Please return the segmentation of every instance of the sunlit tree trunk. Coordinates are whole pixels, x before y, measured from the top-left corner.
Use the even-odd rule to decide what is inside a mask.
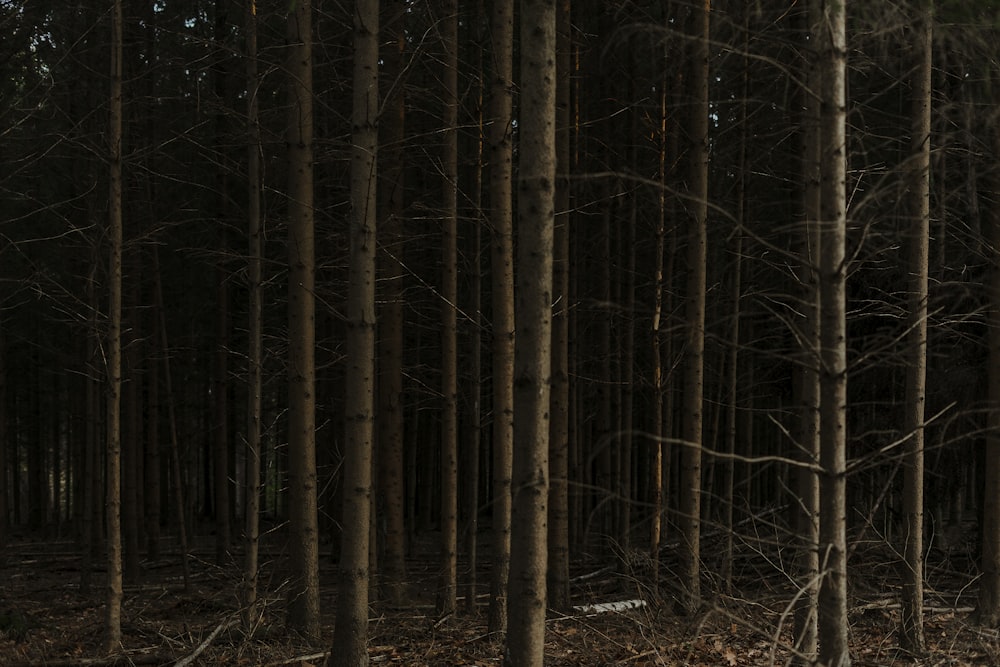
[[[442,399],[441,438],[441,578],[437,608],[441,615],[455,612],[457,590],[458,440],[457,365],[457,270],[458,86],[458,0],[441,0],[442,17],[440,25],[444,55],[442,77],[443,81],[442,128],[443,136],[441,165],[442,171],[442,264],[441,313],[441,385]]]
[[[555,139],[556,67],[556,0],[521,0],[520,34],[525,37],[521,44],[521,85],[518,198],[518,232],[514,393],[514,441],[510,587],[506,664],[515,667],[541,667],[544,661],[546,587],[548,471],[552,305],[552,258],[556,162]]]
[[[932,4],[920,0],[920,7],[913,26],[914,68],[911,81],[911,143],[906,176],[909,191],[904,210],[911,213],[905,225],[909,228],[908,259],[908,303],[909,325],[907,345],[905,433],[910,436],[905,445],[903,512],[906,521],[902,597],[900,645],[912,653],[921,655],[926,649],[923,628],[923,565],[925,401],[927,360],[928,270],[929,257],[932,39]]]
[[[846,547],[846,404],[847,400],[846,319],[846,30],[845,0],[823,1],[822,23],[817,29],[822,82],[820,127],[821,149],[821,241],[819,274],[821,339],[820,407],[821,436],[820,513],[819,557],[822,576],[818,601],[819,660],[829,667],[844,667],[850,664],[848,641]]]
[[[556,93],[556,145],[557,179],[555,193],[555,220],[553,247],[553,276],[552,373],[549,457],[550,471],[547,590],[548,604],[553,609],[566,610],[570,607],[569,568],[570,559],[568,490],[569,476],[569,347],[570,195],[570,105],[571,45],[570,0],[557,0]]]
[[[349,223],[348,293],[346,307],[345,454],[343,477],[343,516],[352,518],[344,533],[339,568],[338,597],[332,656],[332,664],[338,667],[362,667],[368,664],[367,648],[369,571],[369,535],[372,457],[374,432],[376,220],[376,178],[379,99],[378,80],[379,0],[358,0],[355,6],[351,160],[350,177],[351,209]]]
[[[510,562],[511,500],[511,479],[513,436],[514,300],[512,185],[513,24],[514,0],[494,0],[490,17],[491,52],[493,67],[487,116],[489,155],[489,178],[491,238],[491,261],[493,413],[493,568],[491,574],[491,595],[488,616],[489,632],[502,632],[507,625],[507,592]]]
[[[692,26],[692,103],[689,125],[692,144],[689,155],[689,222],[687,259],[685,367],[684,371],[683,446],[681,454],[680,523],[680,546],[682,595],[680,605],[685,613],[694,613],[700,605],[700,529],[703,417],[706,268],[707,248],[708,172],[708,140],[709,30],[710,0],[700,0],[693,9]]]
[[[122,56],[123,14],[121,0],[115,0],[112,7],[111,25],[110,118],[108,137],[109,160],[108,283],[109,288],[108,327],[105,342],[106,378],[106,498],[105,505],[107,532],[107,587],[105,617],[105,651],[110,654],[121,651],[122,631],[121,625],[122,585],[121,483],[121,378],[122,356],[121,344],[123,212],[122,175]]]

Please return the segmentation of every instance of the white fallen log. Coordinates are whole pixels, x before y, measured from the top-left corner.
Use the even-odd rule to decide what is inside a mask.
[[[621,612],[633,609],[641,608],[646,606],[645,600],[639,599],[626,600],[574,606],[574,610],[584,613],[595,613]]]

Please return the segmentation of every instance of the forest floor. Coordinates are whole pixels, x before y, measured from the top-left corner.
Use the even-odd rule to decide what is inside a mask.
[[[81,595],[79,550],[70,542],[17,540],[0,554],[0,665],[168,665],[195,656],[187,665],[323,665],[327,653],[285,631],[283,590],[284,553],[266,549],[261,589],[264,602],[259,622],[251,638],[240,631],[237,595],[239,562],[223,569],[211,563],[211,542],[199,542],[192,553],[191,587],[183,589],[178,552],[167,549],[159,562],[144,561],[141,585],[126,586],[122,616],[124,654],[113,660],[102,656],[103,572],[95,569],[93,593]],[[572,603],[579,606],[638,599],[641,605],[620,612],[584,607],[569,615],[551,614],[547,622],[546,665],[711,666],[789,665],[791,616],[787,607],[795,592],[772,560],[770,575],[749,564],[765,561],[751,549],[738,559],[732,595],[706,594],[706,611],[694,619],[673,614],[666,587],[655,596],[637,572],[643,557],[581,558],[573,565]],[[976,592],[974,574],[946,559],[935,565],[929,558],[926,623],[927,655],[915,659],[900,649],[897,634],[899,611],[893,564],[874,549],[854,551],[851,563],[852,589],[850,622],[854,666],[917,665],[921,666],[1000,665],[999,633],[977,627],[968,621]],[[500,666],[503,645],[486,630],[488,571],[478,572],[477,605],[449,618],[438,618],[433,605],[437,578],[432,548],[407,562],[412,604],[395,610],[373,605],[369,650],[372,665],[441,666]],[[324,641],[331,640],[335,604],[336,567],[327,553],[321,564]],[[671,578],[669,554],[664,560],[664,580]],[[705,581],[705,591],[718,590],[717,582]]]

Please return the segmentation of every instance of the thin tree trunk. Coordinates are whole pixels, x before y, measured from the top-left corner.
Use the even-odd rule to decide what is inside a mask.
[[[511,487],[513,436],[514,298],[512,188],[512,120],[514,0],[494,0],[491,15],[492,60],[495,68],[491,84],[487,124],[489,128],[490,195],[492,240],[491,245],[493,368],[493,560],[488,627],[489,632],[505,631],[507,619],[507,591],[510,565]]]
[[[904,553],[900,646],[914,654],[923,654],[926,649],[923,628],[923,563],[925,402],[927,359],[928,271],[929,258],[932,38],[932,4],[923,2],[914,23],[914,70],[912,82],[911,121],[911,150],[907,172],[909,196],[905,210],[912,211],[908,225],[910,232],[907,263],[909,284],[908,297],[909,328],[907,345],[905,433],[911,434],[905,445],[903,511],[907,526]]]
[[[122,395],[122,440],[121,444],[122,502],[121,516],[123,543],[123,565],[124,581],[131,585],[137,584],[140,576],[141,556],[139,552],[140,536],[140,523],[138,495],[138,472],[140,468],[138,461],[142,429],[142,378],[139,363],[141,356],[141,342],[139,323],[138,293],[139,277],[133,273],[129,278],[128,311],[129,317],[124,323],[129,329],[123,336],[123,374],[129,379],[124,384]]]
[[[437,608],[439,614],[449,614],[455,612],[457,591],[458,439],[457,369],[457,264],[458,78],[458,0],[442,0],[441,32],[444,57],[442,77],[443,81],[442,128],[442,270],[441,309],[441,389],[442,393],[441,460],[441,579]]]
[[[226,209],[228,204],[226,172],[217,168],[215,176],[216,220],[220,258],[216,264],[215,352],[214,361],[212,440],[213,497],[215,528],[215,563],[221,567],[227,563],[231,528],[230,522],[231,506],[229,487],[229,383],[228,379],[229,313],[229,298],[227,276],[224,265],[227,252]],[[225,45],[230,28],[227,7],[230,0],[214,0],[214,20],[215,62],[211,72],[217,107],[214,120],[215,141],[218,146],[224,146],[227,119],[226,98],[226,59]]]
[[[484,159],[484,126],[483,105],[484,78],[482,45],[485,29],[482,0],[475,0],[471,11],[467,45],[469,58],[474,65],[474,82],[471,93],[474,106],[469,120],[472,131],[470,139],[472,160],[469,171],[468,198],[468,215],[471,225],[466,242],[469,259],[469,298],[468,373],[466,377],[466,407],[468,416],[463,459],[464,469],[461,477],[464,481],[463,503],[465,507],[464,547],[468,565],[464,576],[465,592],[465,608],[470,613],[476,613],[478,582],[477,582],[480,473],[482,437],[481,403],[482,369],[482,231],[484,224],[482,212],[482,194]]]
[[[258,588],[259,519],[261,459],[262,367],[263,354],[262,345],[262,222],[261,199],[261,142],[259,120],[259,75],[257,53],[257,24],[255,0],[246,0],[244,16],[247,99],[247,178],[248,196],[247,219],[249,247],[248,258],[248,351],[247,374],[247,424],[245,474],[245,497],[244,518],[245,524],[241,619],[244,634],[250,635],[254,629]]]
[[[541,667],[544,661],[547,546],[547,518],[551,345],[553,222],[556,167],[555,135],[556,71],[556,0],[522,0],[520,34],[527,37],[521,44],[520,161],[518,195],[518,272],[516,296],[516,327],[514,391],[515,450],[513,459],[511,558],[506,665],[513,667]]]
[[[823,574],[818,601],[819,659],[828,667],[845,667],[850,664],[848,640],[846,549],[846,407],[847,396],[846,329],[846,15],[844,0],[831,0],[823,4],[822,22],[814,32],[818,37],[822,77],[821,100],[821,236],[820,269],[821,375],[820,411],[821,431],[820,521],[819,558]]]
[[[569,569],[570,558],[568,489],[569,485],[569,347],[570,223],[570,150],[571,0],[558,0],[556,11],[556,148],[557,176],[554,207],[556,215],[553,244],[553,291],[554,315],[552,325],[552,375],[549,455],[550,475],[547,589],[548,606],[564,612],[570,608]]]
[[[93,568],[99,539],[99,531],[96,519],[98,503],[94,502],[99,492],[100,475],[98,468],[98,405],[97,352],[100,343],[97,319],[98,307],[95,281],[97,262],[95,258],[86,282],[87,303],[90,307],[85,347],[86,353],[85,395],[84,400],[85,428],[83,525],[82,530],[80,591],[84,594],[90,594]],[[14,477],[12,487],[16,521],[17,515],[16,509],[18,486]],[[15,476],[18,468],[14,465],[12,472]]]
[[[164,310],[162,282],[158,249],[153,246],[153,268],[155,285],[154,308],[157,314],[157,324],[161,348],[159,352],[162,356],[165,388],[167,402],[170,443],[171,468],[174,479],[173,494],[179,538],[184,586],[185,591],[190,590],[190,567],[183,479],[177,426],[176,403],[173,389],[170,359],[169,340],[167,336],[166,317]]]
[[[680,605],[684,613],[693,614],[700,607],[700,527],[703,419],[704,364],[708,188],[708,101],[710,0],[702,0],[695,6],[692,27],[692,105],[690,121],[691,150],[689,155],[690,173],[689,178],[690,212],[687,255],[686,316],[686,335],[684,380],[683,449],[681,453],[680,532],[681,583],[683,590]]]
[[[805,45],[804,78],[807,87],[802,93],[803,104],[802,139],[802,229],[799,235],[799,279],[801,290],[802,329],[800,333],[800,365],[797,370],[799,458],[803,464],[797,471],[797,496],[795,525],[800,543],[798,562],[799,586],[803,589],[795,608],[794,629],[795,642],[799,652],[814,659],[817,648],[817,599],[819,587],[819,479],[816,472],[820,456],[820,366],[819,275],[821,179],[820,108],[816,97],[821,85],[815,41],[820,6],[818,0],[809,0],[805,13],[805,32],[809,43]]]
[[[110,654],[121,651],[122,634],[121,621],[122,589],[121,481],[121,372],[122,358],[121,341],[123,210],[122,177],[122,50],[123,16],[121,0],[115,0],[112,9],[110,124],[108,137],[109,149],[109,221],[108,225],[109,253],[108,277],[109,291],[108,326],[105,349],[107,392],[106,407],[106,497],[105,506],[107,526],[107,591],[105,615],[105,651]]]
[[[653,404],[650,428],[652,451],[650,469],[650,500],[652,507],[649,537],[651,565],[651,577],[655,587],[659,581],[659,553],[661,544],[663,519],[665,506],[664,499],[663,459],[664,453],[663,432],[664,419],[665,385],[663,354],[662,325],[664,317],[664,253],[666,229],[667,161],[667,77],[665,73],[660,80],[658,170],[659,189],[657,195],[657,216],[654,252],[655,256],[653,309],[651,326],[652,376]]]
[[[362,667],[368,664],[367,637],[368,621],[370,496],[374,428],[376,227],[375,222],[377,149],[379,4],[377,0],[357,0],[354,18],[354,44],[352,134],[350,186],[352,204],[349,222],[349,269],[346,311],[346,343],[347,363],[345,411],[345,456],[343,478],[343,516],[352,518],[352,525],[346,526],[342,545],[332,663],[337,667]]]

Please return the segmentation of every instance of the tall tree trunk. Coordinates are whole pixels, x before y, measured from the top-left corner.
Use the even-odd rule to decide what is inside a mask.
[[[140,536],[140,517],[138,497],[138,481],[141,468],[138,461],[141,450],[142,435],[142,374],[140,366],[142,340],[141,336],[138,292],[139,281],[138,270],[133,270],[128,277],[129,284],[126,326],[128,330],[123,336],[123,360],[124,374],[127,379],[122,390],[122,438],[121,446],[122,504],[121,517],[123,541],[123,565],[124,581],[131,585],[137,584],[140,576],[141,556],[139,552]],[[138,268],[139,262],[133,261],[134,269]]]
[[[378,429],[378,492],[382,499],[380,506],[385,527],[385,541],[382,556],[381,573],[382,595],[391,606],[404,603],[406,570],[405,563],[406,530],[405,519],[403,380],[404,321],[403,302],[405,241],[403,236],[404,176],[402,143],[405,136],[405,94],[401,79],[404,71],[403,57],[406,46],[406,1],[390,0],[386,7],[388,37],[382,54],[384,87],[392,92],[384,102],[382,120],[379,129],[379,141],[382,151],[378,209],[383,298],[378,323],[379,336]]]
[[[100,475],[99,470],[98,435],[100,420],[98,416],[99,390],[97,356],[100,345],[97,315],[99,309],[97,300],[96,275],[98,261],[95,256],[86,283],[87,301],[89,312],[85,349],[86,363],[84,409],[85,418],[84,491],[80,587],[81,593],[89,594],[91,590],[92,571],[95,561],[100,532],[97,522]],[[16,509],[18,494],[16,476],[12,481],[12,491],[15,522],[17,517]],[[18,467],[14,464],[12,473],[16,475]]]
[[[318,640],[321,632],[319,595],[317,489],[315,445],[315,346],[313,168],[312,53],[312,0],[298,0],[288,15],[286,69],[291,103],[287,122],[288,180],[288,261],[289,267],[288,306],[289,478],[289,551],[292,579],[288,594],[288,619],[290,626],[311,640]],[[367,522],[363,525],[367,536]]]
[[[7,477],[7,393],[8,381],[7,377],[5,328],[4,315],[0,311],[0,557],[3,557],[3,551],[7,542],[9,525],[8,514],[8,495],[9,491]]]
[[[930,205],[930,163],[932,44],[932,3],[921,0],[913,28],[914,64],[911,87],[911,144],[906,176],[909,191],[905,210],[910,211],[908,249],[908,304],[909,328],[907,345],[905,433],[911,434],[905,445],[903,511],[906,522],[902,595],[901,630],[901,646],[912,653],[920,655],[926,650],[923,628],[923,564],[925,401],[927,357],[928,274]]]
[[[112,9],[111,24],[110,119],[108,136],[109,162],[108,280],[109,290],[108,323],[105,345],[107,395],[106,402],[106,466],[107,584],[105,626],[105,649],[108,654],[121,651],[122,631],[121,625],[122,585],[121,485],[121,375],[122,357],[121,342],[123,211],[122,174],[122,92],[123,14],[121,0],[115,0]]]
[[[812,32],[818,35],[822,83],[820,100],[821,178],[820,318],[821,328],[820,420],[821,424],[820,526],[819,555],[823,573],[818,600],[819,659],[829,667],[844,667],[850,663],[848,642],[846,548],[846,403],[847,399],[846,326],[846,23],[845,0],[823,0],[822,23]]]
[[[163,298],[162,277],[158,250],[155,245],[153,249],[154,295],[154,309],[156,313],[159,341],[162,346],[159,352],[163,361],[163,371],[168,413],[168,424],[170,439],[171,470],[174,482],[173,495],[181,554],[184,588],[185,592],[190,589],[190,562],[188,542],[186,507],[177,423],[176,398],[173,389],[169,340],[167,334],[166,317]]]
[[[988,318],[988,399],[992,409],[988,411],[983,476],[985,482],[982,501],[982,535],[981,574],[976,619],[980,625],[992,628],[1000,627],[1000,495],[994,491],[1000,483],[1000,262],[997,258],[997,251],[1000,247],[1000,173],[995,168],[991,174],[990,196],[994,199],[986,209],[986,242],[993,256],[988,282],[989,305]],[[1000,104],[1000,72],[993,71],[993,106]],[[991,129],[994,152],[1000,149],[1000,124],[995,124]]]
[[[247,224],[249,245],[248,254],[248,346],[247,377],[247,426],[245,468],[245,495],[244,518],[245,523],[241,618],[244,633],[251,634],[256,620],[256,605],[258,589],[259,517],[261,460],[262,366],[263,358],[262,264],[261,157],[258,92],[260,83],[257,53],[257,31],[256,0],[246,0],[244,13],[247,102],[247,187],[248,191]]]
[[[226,174],[219,168],[215,176],[216,220],[220,257],[215,266],[216,284],[215,333],[212,434],[214,510],[215,530],[215,563],[221,567],[227,563],[231,528],[230,523],[231,505],[229,489],[229,382],[228,378],[229,330],[229,293],[225,265],[227,250],[226,211],[228,203]],[[227,119],[226,108],[226,60],[224,48],[229,28],[227,4],[230,0],[214,0],[214,36],[217,61],[212,69],[213,83],[217,107],[214,120],[215,139],[217,146],[224,146]]]
[[[473,65],[474,82],[470,90],[472,105],[469,121],[472,132],[469,138],[471,161],[469,169],[467,214],[471,227],[466,234],[466,250],[468,254],[469,332],[467,337],[468,353],[468,369],[465,394],[468,419],[463,445],[463,470],[461,477],[464,481],[462,502],[466,509],[463,532],[467,566],[464,578],[465,592],[465,607],[468,613],[475,613],[477,606],[478,533],[481,447],[482,443],[481,397],[482,375],[482,231],[484,224],[482,213],[482,193],[484,158],[484,128],[483,103],[484,79],[482,46],[486,27],[483,18],[483,0],[475,0],[471,10],[466,43],[468,56]]]
[[[229,488],[230,484],[229,463],[229,366],[228,362],[229,346],[229,299],[226,273],[221,265],[216,267],[216,317],[213,396],[213,479],[215,526],[215,563],[220,566],[227,565],[230,540],[230,518],[231,506]]]
[[[524,38],[521,44],[520,162],[518,194],[518,276],[517,281],[514,392],[515,451],[513,460],[511,558],[506,664],[515,667],[541,667],[544,661],[547,542],[548,454],[550,395],[553,231],[556,166],[555,135],[556,71],[556,0],[522,0],[520,33]]]
[[[441,388],[443,401],[441,423],[441,581],[437,606],[439,614],[449,614],[455,612],[457,591],[458,435],[457,369],[457,261],[458,95],[458,0],[442,0],[441,34],[444,57],[442,77],[443,81],[442,128],[442,269],[441,308]]]
[[[666,238],[667,196],[667,146],[667,76],[665,72],[660,81],[658,152],[658,177],[657,210],[655,242],[653,314],[651,324],[652,380],[653,402],[650,428],[652,453],[650,459],[650,501],[652,508],[649,537],[651,568],[651,578],[656,586],[659,580],[659,554],[662,536],[662,526],[665,506],[663,469],[664,453],[663,433],[666,383],[664,372],[662,326],[665,315],[664,304],[664,253]]]
[[[549,608],[565,611],[570,608],[569,569],[570,554],[568,489],[569,485],[569,347],[570,195],[570,132],[571,0],[557,0],[556,33],[556,146],[557,176],[554,207],[556,214],[553,244],[553,292],[554,314],[552,326],[552,372],[549,456],[550,472],[547,590]]]
[[[347,360],[345,414],[345,456],[343,478],[343,517],[352,517],[352,524],[345,527],[342,545],[332,663],[337,667],[362,667],[368,664],[367,638],[368,618],[370,496],[374,422],[375,334],[376,213],[375,206],[379,99],[378,94],[378,39],[379,27],[378,0],[356,0],[354,20],[354,44],[352,134],[350,185],[352,206],[349,222],[349,268],[346,313],[346,346]]]
[[[800,336],[800,364],[797,370],[798,376],[797,437],[802,465],[797,469],[797,496],[795,525],[800,545],[797,569],[802,593],[796,605],[794,621],[795,643],[800,653],[808,657],[801,662],[814,659],[817,648],[817,600],[819,585],[819,479],[816,472],[820,456],[820,366],[819,275],[821,179],[820,108],[816,95],[821,86],[815,30],[819,27],[819,0],[808,0],[805,12],[804,39],[804,80],[807,88],[802,92],[802,228],[798,240],[802,322]]]
[[[688,157],[690,166],[689,180],[690,214],[687,252],[686,319],[686,335],[684,379],[683,448],[681,455],[680,530],[681,583],[683,590],[680,604],[684,613],[694,613],[700,605],[700,532],[703,417],[705,315],[708,190],[708,138],[709,32],[710,0],[701,0],[694,6],[692,27],[693,45],[691,54],[692,74],[692,107],[689,121],[692,144]]]
[[[493,358],[493,560],[488,626],[489,632],[501,632],[506,628],[511,529],[511,489],[513,434],[514,300],[512,183],[513,60],[514,0],[494,0],[490,18],[493,71],[487,122],[489,128],[489,184],[491,215],[491,279]]]

